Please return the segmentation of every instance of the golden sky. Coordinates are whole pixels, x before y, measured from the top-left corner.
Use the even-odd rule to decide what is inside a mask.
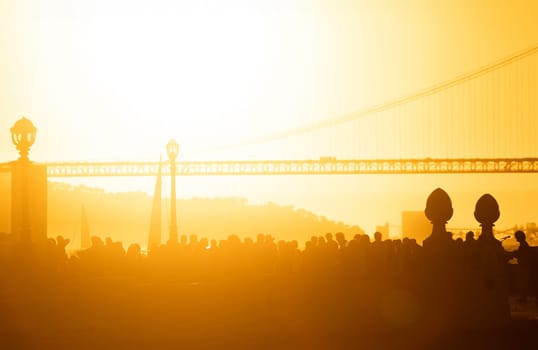
[[[536,140],[536,106],[537,93],[524,95],[533,103],[520,107],[497,107],[496,102],[484,102],[488,107],[471,104],[481,95],[474,84],[453,97],[463,103],[446,103],[446,97],[424,103],[424,116],[410,117],[405,110],[365,119],[346,131],[361,138],[342,144],[340,131],[328,137],[307,135],[289,143],[214,152],[206,151],[349,113],[403,96],[469,72],[538,44],[538,1],[454,0],[427,1],[255,0],[155,0],[151,1],[119,0],[21,0],[0,2],[0,132],[0,162],[17,157],[9,137],[9,127],[24,114],[38,126],[37,142],[30,156],[36,160],[157,160],[170,137],[180,142],[180,159],[320,157],[331,155],[342,157],[456,156],[477,156],[503,153],[518,156],[536,156],[537,146],[525,140]],[[311,208],[335,218],[353,222],[359,214],[352,199],[366,195],[364,187],[380,189],[371,196],[385,196],[394,179],[354,177],[341,181],[322,179],[278,179],[280,192],[273,189],[259,190],[260,180],[186,180],[191,186],[179,195],[218,195],[239,194],[255,199],[280,201]],[[445,177],[432,178],[401,177],[393,193],[417,193],[426,200],[425,185],[438,184],[454,188],[474,188],[472,183],[491,184],[493,190],[509,191],[513,178]],[[111,189],[152,188],[151,180],[143,182],[100,182]],[[534,67],[533,80],[536,87],[536,59],[495,76],[500,80],[521,74],[522,68]],[[472,142],[474,135],[488,124],[494,141],[479,146]],[[399,212],[374,217],[377,223],[397,220]],[[464,119],[452,119],[454,114],[472,121],[459,132],[452,128]],[[536,188],[534,177],[524,178],[520,190]],[[416,136],[438,126],[440,131],[429,139]],[[514,123],[506,114],[526,114]],[[311,192],[321,184],[329,186],[325,192]],[[409,205],[422,210],[423,203],[412,200]],[[514,214],[512,220],[531,220]],[[484,90],[484,96],[496,96],[494,92]],[[428,117],[438,112],[438,120]],[[339,201],[336,206],[326,202]]]

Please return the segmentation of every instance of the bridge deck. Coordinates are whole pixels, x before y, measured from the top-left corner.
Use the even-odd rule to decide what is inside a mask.
[[[276,175],[329,175],[362,174],[439,174],[462,173],[538,173],[538,158],[514,158],[492,159],[485,158],[467,159],[396,159],[374,160],[341,160],[333,158],[323,159],[316,160],[264,160],[230,161],[191,161],[177,162],[177,176],[184,176]],[[126,176],[156,176],[159,170],[159,162],[59,162],[55,163],[45,163],[49,177],[103,177]],[[170,171],[169,163],[163,161],[161,169],[163,175],[169,175]],[[2,163],[0,167],[1,172],[10,171],[10,163]]]

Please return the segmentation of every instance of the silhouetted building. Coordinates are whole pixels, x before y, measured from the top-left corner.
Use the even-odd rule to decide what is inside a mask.
[[[432,224],[428,220],[425,215],[423,211],[402,211],[402,237],[406,238],[404,237],[415,239],[417,243],[422,244],[423,240],[429,235],[432,229]]]

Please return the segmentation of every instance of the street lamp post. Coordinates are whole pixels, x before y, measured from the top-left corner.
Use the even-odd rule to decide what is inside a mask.
[[[31,243],[31,238],[30,225],[28,211],[28,169],[30,165],[30,161],[28,157],[29,150],[35,141],[37,128],[33,124],[31,121],[23,117],[15,123],[10,130],[13,144],[15,145],[20,155],[16,165],[20,167],[22,172],[21,187],[22,194],[21,213],[21,226],[20,239],[22,243],[27,244]]]
[[[171,187],[171,214],[170,221],[171,219],[170,228],[169,243],[174,244],[178,243],[177,219],[176,218],[176,184],[175,180],[176,176],[176,163],[175,163],[177,155],[178,155],[179,147],[178,143],[174,140],[170,140],[166,146],[169,159],[170,163]]]
[[[37,128],[33,124],[31,121],[24,117],[16,122],[10,130],[11,131],[12,141],[18,151],[20,155],[19,160],[21,162],[29,162],[28,154],[31,147],[35,141]]]

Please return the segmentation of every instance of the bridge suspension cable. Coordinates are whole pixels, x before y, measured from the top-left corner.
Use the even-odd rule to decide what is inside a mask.
[[[506,66],[538,53],[538,44],[532,47],[514,54],[495,62],[449,80],[414,93],[377,105],[349,114],[323,120],[309,124],[240,142],[228,144],[203,151],[203,153],[215,151],[221,151],[267,143],[280,140],[326,128],[328,128],[378,113],[419,100],[473,80],[500,69]]]

